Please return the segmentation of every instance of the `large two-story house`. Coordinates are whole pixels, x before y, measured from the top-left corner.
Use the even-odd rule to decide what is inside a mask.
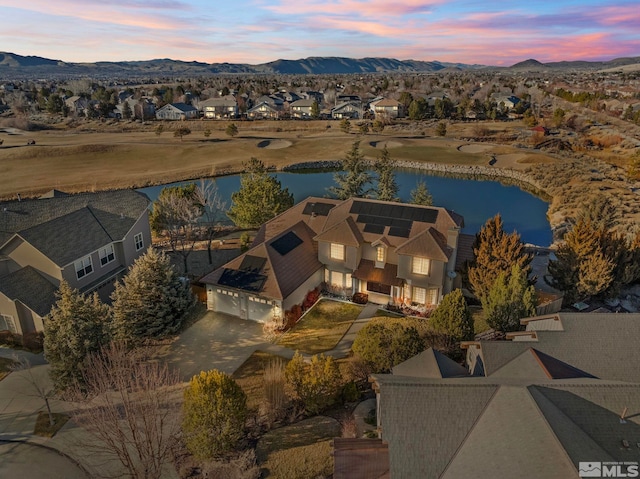
[[[352,198],[344,201],[310,197],[263,225],[249,251],[201,279],[206,284],[209,309],[247,319],[265,322],[282,316],[283,312],[302,302],[307,292],[323,283],[348,295],[360,292],[368,294],[369,301],[381,304],[407,304],[422,308],[438,305],[444,294],[452,291],[458,254],[460,230],[463,225],[463,217],[445,209],[358,198]]]
[[[148,217],[149,199],[143,194],[129,190],[112,191],[71,195],[54,190],[41,198],[0,203],[0,330],[9,330],[18,334],[43,330],[42,318],[48,313],[55,301],[55,293],[62,279],[85,294],[96,291],[104,301],[109,298],[115,280],[123,275],[129,265],[151,245],[151,235]]]

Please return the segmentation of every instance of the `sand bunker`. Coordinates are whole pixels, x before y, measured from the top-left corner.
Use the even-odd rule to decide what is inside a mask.
[[[293,144],[287,140],[278,139],[273,140],[265,140],[261,141],[257,144],[258,148],[275,149],[281,149],[289,147]]]
[[[404,145],[400,142],[396,141],[379,141],[375,142],[372,142],[368,143],[374,148],[378,148],[382,149],[386,146],[387,149],[391,149],[396,148],[403,146]]]
[[[492,146],[490,145],[476,144],[465,144],[467,145],[462,145],[457,148],[459,151],[467,153],[481,153],[486,151],[492,148]]]

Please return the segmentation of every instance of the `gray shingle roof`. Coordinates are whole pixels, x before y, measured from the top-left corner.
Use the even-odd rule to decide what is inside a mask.
[[[393,374],[399,376],[405,376],[429,378],[440,378],[468,376],[467,369],[433,348],[428,349],[417,355],[399,364],[392,369]]]
[[[102,191],[95,193],[83,193],[75,195],[57,196],[50,198],[0,202],[0,245],[4,244],[13,234],[64,216],[87,207],[102,225],[109,236],[120,239],[130,230],[140,216],[149,205],[149,198],[144,194],[131,190],[118,190],[116,191]]]
[[[40,274],[35,268],[28,266],[8,275],[0,278],[0,292],[10,299],[19,301],[28,307],[38,315],[44,317],[50,310],[56,299],[55,295],[57,288]]]
[[[531,347],[556,359],[601,379],[635,382],[640,382],[640,349],[637,345],[640,334],[640,314],[592,313],[558,313],[564,330],[546,331],[536,331],[537,341],[480,341],[485,372],[489,376],[527,349]]]

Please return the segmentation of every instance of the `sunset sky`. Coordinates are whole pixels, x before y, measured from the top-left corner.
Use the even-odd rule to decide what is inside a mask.
[[[529,58],[544,62],[566,60],[605,60],[626,56],[640,56],[640,8],[638,0],[607,1],[603,0],[506,1],[465,0],[151,0],[0,0],[3,21],[0,30],[0,51],[39,56],[73,62],[144,60],[159,58],[206,62],[261,63],[279,59],[297,59],[311,56],[378,57],[507,66]]]

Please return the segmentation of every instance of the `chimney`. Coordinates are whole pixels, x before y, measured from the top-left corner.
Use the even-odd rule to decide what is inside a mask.
[[[460,230],[460,228],[458,227],[453,227],[448,230],[447,235],[447,245],[453,249],[457,249],[458,243],[458,238]]]

